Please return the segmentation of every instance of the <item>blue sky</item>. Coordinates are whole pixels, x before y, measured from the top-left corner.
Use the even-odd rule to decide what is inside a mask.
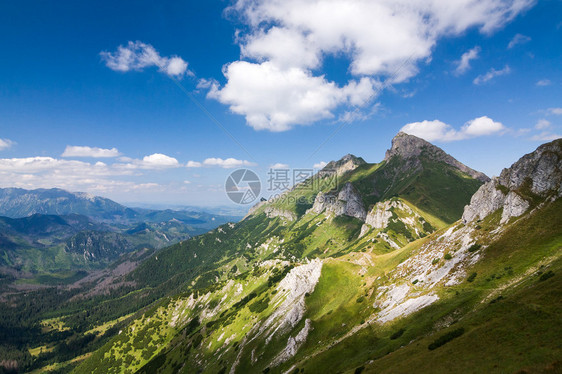
[[[501,0],[429,1],[422,6],[405,1],[264,0],[210,1],[119,2],[23,1],[0,3],[0,185],[28,188],[53,187],[90,192],[125,202],[213,205],[229,203],[222,184],[234,168],[247,166],[257,171],[265,183],[270,165],[279,164],[293,168],[312,168],[351,152],[370,162],[380,162],[394,135],[402,129],[433,142],[464,163],[491,176],[545,142],[562,135],[562,1]]]

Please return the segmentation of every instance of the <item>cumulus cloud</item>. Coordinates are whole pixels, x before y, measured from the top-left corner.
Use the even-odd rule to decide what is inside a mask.
[[[288,169],[289,167],[289,165],[284,163],[276,163],[271,165],[270,164],[270,169]]]
[[[144,156],[143,159],[130,159],[126,163],[122,163],[114,164],[115,168],[126,169],[157,169],[176,168],[181,166],[177,159],[160,153],[155,153],[150,155]]]
[[[478,46],[475,47],[462,54],[461,59],[456,62],[457,66],[455,70],[455,74],[459,75],[463,74],[470,69],[470,62],[473,60],[478,58],[481,50],[482,49]]]
[[[511,71],[510,67],[507,64],[503,69],[497,70],[493,68],[488,71],[487,73],[477,76],[473,81],[474,84],[478,85],[486,83],[496,77],[509,74]]]
[[[346,86],[340,87],[333,82],[329,82],[322,76],[315,76],[309,71],[296,67],[284,69],[269,61],[261,63],[252,63],[244,61],[237,61],[226,66],[224,70],[228,81],[224,87],[219,88],[215,83],[209,92],[208,96],[230,106],[232,112],[245,116],[248,124],[257,130],[284,131],[288,130],[297,124],[304,125],[323,119],[333,117],[332,110],[344,103],[355,105],[363,105],[374,96],[377,83],[371,79],[364,77],[358,81],[352,80]]]
[[[244,32],[238,32],[236,38],[241,48],[241,60],[226,65],[223,72],[228,82],[222,87],[215,82],[210,88],[209,96],[229,106],[232,112],[245,116],[247,123],[256,129],[284,131],[296,126],[334,117],[335,110],[342,106],[365,106],[371,103],[382,87],[405,81],[418,73],[418,63],[430,60],[433,47],[440,38],[460,35],[470,28],[478,28],[481,33],[489,34],[504,25],[533,4],[535,0],[432,0],[425,2],[413,2],[406,0],[352,0],[346,1],[324,0],[238,0],[227,11],[230,15],[237,16],[247,25]],[[352,76],[348,82],[339,85],[318,74],[325,56],[346,56],[350,61],[349,71]]]
[[[314,164],[313,167],[313,168],[317,169],[321,169],[325,167],[327,164],[328,163],[324,161],[320,161],[320,162]]]
[[[531,38],[529,37],[518,33],[513,37],[509,43],[507,48],[510,49],[511,49],[518,45],[527,43],[527,42],[531,41]]]
[[[104,158],[109,158],[121,156],[119,152],[116,148],[107,149],[95,147],[83,146],[72,146],[68,145],[61,156],[64,157],[81,157]]]
[[[38,156],[18,158],[6,158],[0,159],[0,186],[6,187],[35,188],[51,188],[56,187],[74,191],[86,191],[94,193],[124,192],[146,190],[155,191],[164,188],[156,183],[146,181],[147,176],[143,172],[150,170],[157,170],[167,167],[180,166],[175,159],[159,154],[153,154],[140,160],[132,159],[126,164],[118,162],[111,164],[99,161],[93,162]],[[144,179],[139,182],[137,178]]]
[[[462,140],[477,137],[503,133],[507,129],[502,123],[494,121],[486,115],[469,121],[464,124],[458,131],[450,125],[438,120],[415,122],[405,125],[400,131],[420,137],[428,141],[440,141],[445,142]]]
[[[7,139],[4,139],[0,138],[0,150],[8,149],[9,148],[14,144],[11,140]]]
[[[100,186],[105,186],[114,185],[116,182],[110,179],[116,176],[128,176],[133,175],[132,171],[115,169],[102,162],[91,163],[74,160],[66,160],[49,157],[26,157],[24,158],[8,158],[0,159],[0,185],[25,188],[47,188],[58,187],[73,190],[79,190],[101,188]]]
[[[548,79],[543,79],[536,82],[536,85],[542,87],[551,85],[552,82]]]
[[[188,63],[178,56],[165,57],[161,56],[152,45],[138,41],[132,42],[130,40],[126,46],[120,45],[114,53],[105,51],[99,53],[109,68],[116,71],[127,72],[132,70],[141,71],[145,68],[154,66],[158,67],[161,72],[174,77],[180,77],[185,74],[190,75],[194,75],[188,68]]]

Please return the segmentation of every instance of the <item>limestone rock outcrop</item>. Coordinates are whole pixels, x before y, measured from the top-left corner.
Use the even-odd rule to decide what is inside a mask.
[[[512,217],[518,217],[528,210],[531,205],[531,199],[545,199],[549,197],[562,197],[562,138],[540,146],[533,152],[524,156],[509,168],[503,170],[500,176],[483,185],[473,196],[469,205],[465,207],[462,219],[465,224],[478,219],[482,219],[498,209],[503,208],[501,223],[505,223]]]
[[[358,191],[354,188],[352,184],[347,182],[337,195],[319,192],[316,197],[313,206],[308,212],[319,214],[323,212],[337,216],[345,215],[357,218],[363,221],[365,220],[367,214],[361,196]]]

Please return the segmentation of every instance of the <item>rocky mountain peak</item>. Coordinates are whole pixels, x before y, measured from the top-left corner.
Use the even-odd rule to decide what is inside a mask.
[[[399,132],[392,140],[392,145],[390,149],[386,151],[385,158],[386,161],[390,159],[395,156],[400,156],[403,158],[408,158],[415,157],[419,156],[422,152],[424,148],[439,148],[424,140],[415,136],[407,134],[403,132]]]
[[[390,149],[386,151],[385,157],[384,161],[388,161],[394,157],[399,156],[404,159],[418,159],[422,154],[431,160],[445,163],[454,167],[474,178],[482,182],[486,182],[490,180],[486,175],[470,168],[457,160],[438,147],[418,137],[400,131],[392,140],[392,145]]]
[[[349,171],[356,169],[357,167],[366,163],[362,158],[351,154],[347,154],[338,161],[332,161],[327,164],[322,170],[336,170],[337,175],[341,175]]]

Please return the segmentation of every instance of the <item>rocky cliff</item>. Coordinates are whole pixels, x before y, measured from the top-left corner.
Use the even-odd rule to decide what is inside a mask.
[[[338,216],[345,215],[357,218],[364,221],[367,214],[361,196],[352,184],[347,182],[337,195],[327,194],[319,192],[316,197],[312,208],[307,212],[313,212],[317,214],[324,212]]]
[[[532,206],[543,200],[562,196],[562,138],[552,142],[544,144],[531,153],[524,156],[509,168],[503,170],[500,175],[482,186],[473,196],[469,205],[465,207],[462,219],[465,223],[484,218],[498,209],[503,208],[501,223],[507,222],[509,218],[519,216]]]

